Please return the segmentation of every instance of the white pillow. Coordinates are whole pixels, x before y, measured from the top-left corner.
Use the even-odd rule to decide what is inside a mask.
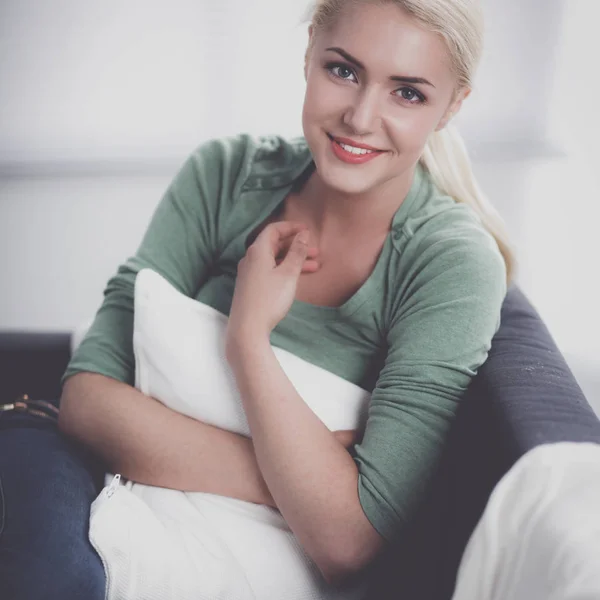
[[[472,535],[461,560],[453,600],[597,600],[600,596],[600,444],[584,442],[558,442],[537,446],[521,457],[495,487],[483,514]]]
[[[358,600],[364,598],[368,582],[365,576],[340,589],[327,585],[313,561],[304,550],[279,511],[269,506],[202,492],[184,492],[131,482],[119,486],[117,477],[92,504],[90,519],[90,540],[103,561],[107,576],[107,599],[184,600],[191,597],[200,600],[279,600],[284,597],[299,600]],[[136,387],[173,409],[209,424],[249,436],[249,428],[235,381],[224,355],[224,342],[227,318],[216,310],[178,292],[163,278],[151,270],[141,270],[137,277],[135,287],[134,346],[136,364]],[[370,394],[359,387],[282,349],[273,348],[278,360],[303,399],[331,430],[363,428]]]
[[[136,365],[135,385],[141,391],[179,412],[220,428],[250,436],[248,424],[236,383],[225,356],[224,346],[227,317],[213,308],[188,297],[178,291],[164,278],[150,269],[142,269],[137,276],[135,286],[134,332],[133,341]],[[299,394],[331,431],[361,428],[365,426],[370,393],[354,384],[281,348],[274,347],[275,355]]]

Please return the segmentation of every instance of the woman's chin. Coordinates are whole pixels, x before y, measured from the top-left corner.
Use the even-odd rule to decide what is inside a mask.
[[[363,172],[349,172],[345,169],[337,169],[328,164],[317,165],[317,170],[322,181],[328,188],[339,193],[351,195],[363,194],[367,192],[377,185],[377,179]]]
[[[323,181],[327,188],[340,194],[350,195],[359,195],[364,194],[373,188],[373,185],[369,185],[365,180],[353,183],[353,182],[347,180],[325,179]]]

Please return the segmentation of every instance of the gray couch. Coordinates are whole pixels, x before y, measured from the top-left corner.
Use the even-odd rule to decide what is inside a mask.
[[[467,392],[448,440],[446,449],[420,510],[409,531],[372,569],[372,597],[417,600],[448,600],[451,596],[461,555],[496,483],[521,456],[539,444],[563,441],[600,442],[600,424],[541,319],[521,290],[513,285],[509,290],[503,306],[501,326],[493,341],[490,355]],[[58,399],[60,395],[60,379],[70,355],[70,333],[56,334],[13,332],[0,332],[0,400],[6,402],[23,393],[38,399]],[[97,473],[102,474],[102,465],[97,465]]]

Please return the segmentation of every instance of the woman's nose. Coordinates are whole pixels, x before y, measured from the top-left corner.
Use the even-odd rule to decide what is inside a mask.
[[[343,120],[345,124],[351,128],[356,135],[364,135],[374,132],[378,127],[381,119],[379,102],[380,100],[375,90],[364,90],[355,98],[355,103],[346,110]]]

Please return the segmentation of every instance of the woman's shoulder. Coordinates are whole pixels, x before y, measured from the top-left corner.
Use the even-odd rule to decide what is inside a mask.
[[[424,170],[419,196],[394,237],[395,255],[391,266],[396,276],[396,292],[402,291],[399,297],[413,294],[420,289],[435,290],[445,294],[451,289],[458,294],[480,294],[483,302],[487,293],[493,299],[504,297],[506,286],[506,265],[495,239],[483,224],[477,212],[468,205],[458,202],[438,189]]]
[[[420,171],[421,181],[418,199],[401,225],[400,235],[395,235],[397,251],[414,256],[414,260],[425,260],[429,257],[447,253],[462,253],[472,257],[472,261],[481,260],[492,262],[503,262],[497,243],[485,226],[477,212],[470,205],[460,202],[442,192],[435,184],[426,170],[422,166]]]
[[[266,189],[283,185],[293,180],[307,165],[311,158],[306,141],[302,136],[288,138],[280,135],[270,134],[257,136],[247,133],[240,133],[236,135],[213,138],[203,142],[191,153],[190,160],[204,166],[210,165],[212,173],[233,178],[242,187],[253,187]]]

